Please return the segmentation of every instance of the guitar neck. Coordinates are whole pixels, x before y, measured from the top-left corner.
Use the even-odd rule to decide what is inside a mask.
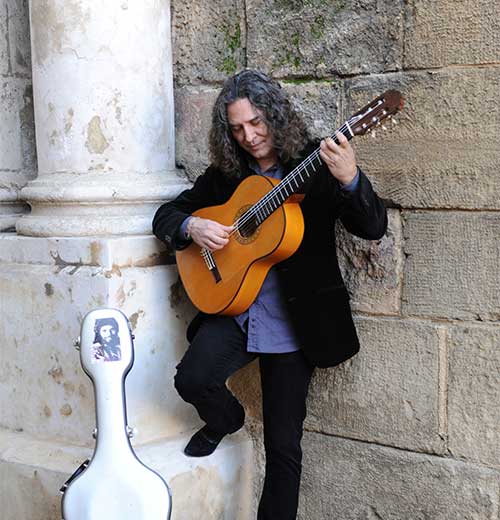
[[[271,190],[248,210],[239,220],[247,221],[251,219],[254,225],[258,226],[283,204],[289,197],[299,192],[304,185],[321,167],[323,163],[319,154],[320,150],[318,146],[311,154],[289,173]],[[336,133],[340,131],[349,141],[354,135],[350,126],[349,122],[345,122],[331,137],[338,144]]]

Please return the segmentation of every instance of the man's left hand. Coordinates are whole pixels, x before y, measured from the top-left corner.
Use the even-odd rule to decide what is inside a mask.
[[[332,138],[327,138],[321,141],[320,148],[320,155],[323,161],[327,166],[331,174],[343,185],[348,185],[353,181],[356,175],[357,171],[355,156],[354,151],[346,137],[341,133],[337,132],[336,137],[339,143],[338,145]]]

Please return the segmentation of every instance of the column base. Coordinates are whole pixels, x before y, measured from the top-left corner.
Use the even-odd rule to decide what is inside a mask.
[[[16,173],[6,172],[0,172],[0,232],[14,232],[16,223],[22,215],[29,212],[29,206],[20,199],[19,192],[29,179],[28,175],[20,172]]]
[[[41,176],[28,184],[21,192],[21,197],[29,203],[32,209],[31,213],[19,219],[16,224],[17,233],[21,235],[44,237],[94,236],[99,235],[138,235],[151,233],[151,221],[155,211],[161,203],[174,198],[182,191],[191,185],[174,172],[152,173],[114,173],[92,173],[78,174],[60,173]]]

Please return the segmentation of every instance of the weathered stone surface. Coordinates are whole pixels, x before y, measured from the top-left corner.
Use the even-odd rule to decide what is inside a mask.
[[[248,45],[248,66],[260,68],[278,77],[311,75],[319,78],[339,74],[354,74],[380,72],[400,69],[402,60],[402,26],[403,16],[401,2],[394,0],[384,2],[384,8],[380,10],[375,0],[337,0],[333,1],[319,0],[252,0],[247,2]]]
[[[246,28],[244,18],[244,4],[242,0],[233,1],[209,2],[198,0],[194,2],[185,2],[181,0],[172,0],[172,23],[174,78],[177,84],[196,84],[204,82],[222,81],[227,76],[239,70],[245,66],[245,50]]]
[[[459,2],[437,2],[430,0],[409,0],[407,9],[404,64],[406,68],[440,67],[457,64],[474,64],[498,62],[500,54],[500,41],[498,37],[500,30],[500,7],[497,1],[485,0],[467,0]]]
[[[0,39],[0,74],[10,74],[10,65],[8,47],[8,38],[4,36],[8,34],[8,13],[6,4],[2,3],[0,7],[0,35],[3,35]]]
[[[475,460],[490,466],[500,467],[500,408],[498,404],[500,400],[500,329],[488,327],[452,327],[451,332],[448,402],[449,414],[449,450],[455,456]]]
[[[133,252],[134,246],[129,244],[129,261],[126,257],[127,247],[95,241],[86,250],[78,240],[63,240],[63,248],[57,249],[57,239],[46,245],[30,239],[28,245],[22,245],[23,238],[13,236],[1,242],[18,242],[18,262],[0,264],[0,340],[3,356],[0,366],[0,425],[11,430],[21,429],[34,436],[57,438],[84,444],[91,441],[90,434],[95,424],[94,401],[92,385],[80,366],[78,354],[72,346],[79,333],[81,319],[89,310],[107,306],[121,309],[129,319],[135,335],[135,365],[127,380],[127,401],[130,415],[139,429],[137,441],[141,442],[186,431],[198,424],[195,410],[180,399],[172,384],[175,367],[186,349],[185,326],[194,311],[180,289],[175,268],[155,264],[154,259],[147,253],[144,267],[125,267],[140,259]],[[36,248],[40,250],[39,263],[22,264],[22,256],[33,263]],[[147,244],[140,240],[134,244],[136,249]],[[48,265],[42,265],[49,257],[53,261]],[[115,247],[121,251],[114,255]]]
[[[251,454],[251,443],[243,431],[225,439],[215,453],[210,457],[194,459],[184,456],[182,449],[193,432],[188,430],[182,436],[161,439],[154,442],[134,446],[134,450],[141,461],[162,476],[172,490],[174,501],[172,520],[197,520],[201,518],[227,520],[250,520],[256,516],[251,513],[253,496],[251,492],[253,473]],[[59,440],[46,441],[37,439],[22,433],[14,433],[0,429],[0,501],[2,505],[2,520],[57,520],[61,518],[60,506],[61,502],[60,487],[81,463],[92,455],[92,449],[68,444]]]
[[[23,170],[31,173],[36,166],[35,151],[32,94],[31,86],[27,84],[27,80],[14,78],[9,79],[5,78],[1,80],[2,87],[0,91],[0,112],[2,123],[0,127],[0,170],[15,171]]]
[[[442,212],[406,212],[404,216],[404,233],[406,262],[404,273],[403,298],[403,312],[408,315],[467,320],[490,320],[495,321],[500,319],[500,217],[500,213]]]
[[[394,315],[399,314],[401,302],[402,266],[402,235],[401,220],[399,212],[395,210],[388,210],[389,222],[387,233],[380,241],[369,241],[358,238],[348,233],[340,223],[337,229],[337,246],[340,268],[351,297],[351,308],[356,311],[378,314]]]
[[[241,369],[229,379],[228,386],[233,393],[244,406],[247,419],[253,420],[262,421],[262,397],[260,373],[258,359]]]
[[[176,164],[184,168],[189,178],[193,180],[205,170],[209,163],[208,138],[212,116],[212,108],[219,92],[218,88],[204,87],[184,87],[175,89],[176,141]]]
[[[20,202],[19,191],[36,173],[36,157],[31,79],[30,49],[28,15],[28,2],[24,0],[7,0],[0,5],[0,75],[4,76],[0,80],[0,157],[0,232],[15,230],[15,224],[21,215],[27,211],[28,206]]]
[[[440,358],[443,354],[440,327],[419,322],[388,319],[357,318],[356,322],[362,348],[358,355],[335,369],[317,370],[311,386],[306,427],[315,431],[426,452],[443,452],[444,444],[441,437],[439,411],[443,393],[440,387]]]
[[[28,0],[6,0],[6,6],[9,18],[8,21],[9,24],[7,36],[9,40],[10,60],[11,71],[15,74],[22,74],[31,77],[31,57]]]
[[[332,134],[340,125],[339,115],[340,107],[340,87],[338,82],[327,80],[313,81],[301,82],[286,81],[280,82],[283,86],[295,107],[302,115],[308,127],[311,137],[316,138],[321,138]]]
[[[497,102],[497,94],[500,89],[500,69],[496,67],[483,68],[455,68],[437,72],[422,72],[366,77],[346,81],[345,118],[388,88],[398,88],[406,97],[406,103],[398,119],[400,124],[386,132],[377,132],[377,139],[362,138],[354,140],[358,161],[376,180],[381,195],[399,205],[409,208],[437,208],[500,209],[500,177],[497,173],[500,166],[500,141],[497,134],[500,108]]]
[[[299,520],[328,520],[332,519],[353,520],[367,519],[402,520],[497,520],[499,512],[498,484],[500,480],[500,473],[483,467],[433,456],[405,452],[384,447],[310,433],[304,435],[304,467],[302,481]]]

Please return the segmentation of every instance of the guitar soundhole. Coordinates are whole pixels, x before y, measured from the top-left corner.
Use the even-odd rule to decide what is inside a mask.
[[[256,224],[255,217],[250,218],[242,221],[238,226],[236,236],[237,241],[241,244],[247,244],[253,242],[258,237],[260,229]],[[235,217],[235,221],[239,219],[252,205],[247,205],[240,208]]]

